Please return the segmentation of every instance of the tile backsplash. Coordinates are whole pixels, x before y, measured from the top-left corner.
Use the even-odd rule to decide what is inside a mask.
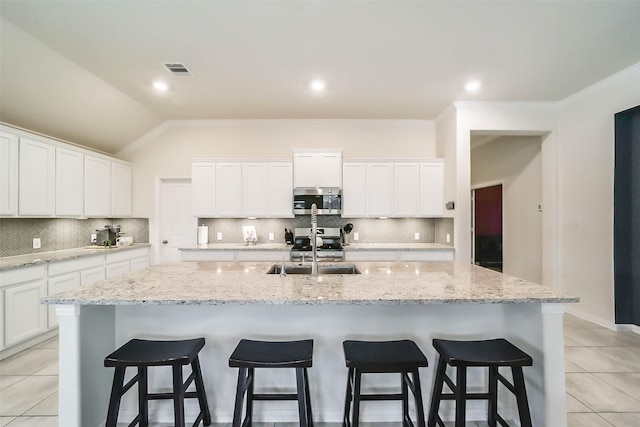
[[[124,235],[132,236],[135,243],[149,243],[149,220],[140,218],[83,219],[71,219],[13,218],[1,218],[0,223],[0,257],[20,255],[83,247],[91,244],[90,239],[95,230],[104,228],[105,224],[119,224]],[[41,249],[32,249],[32,242],[34,238],[41,238]]]
[[[353,232],[359,233],[359,243],[439,243],[453,245],[453,218],[395,218],[385,219],[363,218],[342,218],[337,215],[324,215],[318,217],[318,226],[323,227],[331,227],[340,228],[348,223],[352,223],[354,227],[352,232],[348,237],[349,241],[353,243]],[[255,225],[258,243],[269,243],[268,237],[270,233],[274,233],[273,243],[284,243],[284,228],[303,228],[310,227],[310,215],[300,215],[290,219],[200,219],[198,223],[209,227],[209,243],[242,243],[242,226]],[[450,234],[451,243],[446,243],[446,234]],[[222,240],[216,240],[217,233],[222,233]],[[414,236],[416,232],[420,234],[419,240],[415,240]]]

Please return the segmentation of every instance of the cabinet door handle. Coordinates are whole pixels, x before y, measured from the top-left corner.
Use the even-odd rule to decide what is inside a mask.
[[[167,244],[169,242],[167,240],[163,240],[162,242],[163,244]]]

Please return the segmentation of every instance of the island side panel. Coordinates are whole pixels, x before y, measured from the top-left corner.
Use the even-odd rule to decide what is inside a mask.
[[[533,366],[524,368],[525,379],[533,424],[551,427],[563,427],[567,426],[565,371],[563,324],[564,304],[515,304],[504,306],[505,313],[506,335],[510,340],[533,358]]]
[[[113,350],[115,339],[115,307],[108,306],[57,305],[56,312],[59,322],[59,425],[67,427],[96,427],[104,425],[111,384],[111,373],[103,365],[104,357]]]
[[[275,340],[314,338],[314,366],[309,370],[314,419],[321,422],[341,422],[347,370],[344,361],[342,340],[349,339],[389,340],[406,338],[415,340],[425,353],[429,361],[429,367],[421,370],[424,404],[428,407],[432,384],[433,372],[436,361],[431,342],[434,337],[457,339],[479,339],[503,336],[505,331],[503,306],[497,304],[367,305],[251,305],[184,306],[160,305],[116,306],[116,347],[134,337],[161,339],[191,338],[203,335],[208,342],[200,354],[205,383],[214,422],[231,422],[237,370],[228,367],[228,358],[240,338]],[[297,408],[289,402],[269,402],[256,404],[254,416],[256,421],[275,422],[297,422]],[[401,420],[400,406],[395,402],[379,402],[365,405],[361,420],[389,422]],[[256,378],[257,390],[264,387],[290,389],[296,384],[292,370],[274,370],[259,371]],[[365,391],[373,388],[398,389],[397,374],[374,374],[364,380]],[[172,405],[157,404],[150,415],[152,422],[172,422]],[[169,373],[158,368],[150,373],[150,388],[167,387],[171,384]],[[470,419],[479,420],[486,419],[486,406],[484,402],[470,401],[467,406]],[[121,412],[124,419],[135,416],[135,396],[131,396],[122,403]],[[484,387],[487,375],[474,369],[469,376],[469,387]],[[198,405],[194,402],[187,402],[186,411],[188,416],[195,417]],[[453,409],[449,402],[444,402],[441,414],[450,419]],[[513,412],[513,408],[506,408],[507,413]]]

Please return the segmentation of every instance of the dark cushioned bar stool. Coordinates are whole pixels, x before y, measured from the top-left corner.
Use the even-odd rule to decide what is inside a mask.
[[[115,367],[113,383],[107,417],[106,427],[116,427],[121,398],[134,384],[138,383],[138,398],[139,412],[136,418],[131,422],[130,426],[138,425],[142,427],[148,427],[148,400],[172,399],[174,403],[174,412],[175,426],[185,427],[184,412],[184,398],[197,398],[200,406],[200,411],[193,425],[197,427],[202,420],[205,425],[211,425],[211,419],[206,397],[202,375],[198,358],[198,354],[205,344],[205,338],[171,341],[159,341],[135,339],[131,340],[105,358],[104,367]],[[148,393],[147,384],[147,371],[149,366],[171,366],[173,374],[173,393]],[[125,385],[124,380],[126,367],[137,367],[138,373]],[[191,364],[192,374],[183,382],[183,366]],[[195,382],[196,392],[186,392],[191,382]]]
[[[497,339],[478,341],[457,341],[434,339],[433,344],[439,355],[428,421],[428,427],[445,426],[438,414],[439,407],[441,400],[455,400],[456,412],[455,427],[463,427],[465,423],[467,399],[488,400],[488,426],[496,427],[498,421],[503,426],[509,426],[497,412],[498,380],[516,396],[521,427],[532,427],[526,392],[522,366],[532,366],[532,358],[505,339]],[[489,371],[489,384],[487,393],[466,393],[466,387],[467,367],[487,367]],[[513,385],[497,371],[499,367],[512,367]],[[456,368],[456,385],[446,374],[447,364]],[[443,394],[442,390],[445,381],[453,393]]]
[[[409,414],[409,389],[414,396],[418,427],[425,427],[425,419],[418,368],[428,366],[426,357],[415,343],[411,340],[389,341],[358,341],[348,340],[343,342],[343,346],[348,374],[343,421],[343,427],[359,427],[360,401],[402,400],[403,427],[410,427],[414,425]],[[361,377],[362,373],[400,373],[400,394],[361,394]]]
[[[300,427],[309,427],[313,425],[307,369],[312,366],[313,340],[289,341],[281,342],[259,341],[242,339],[233,352],[229,359],[229,366],[239,368],[233,423],[233,427],[246,427],[252,425],[253,407],[253,402],[257,400],[298,400]],[[297,393],[254,393],[255,375],[255,368],[295,368],[297,384]],[[244,398],[246,393],[246,414],[244,420],[242,417]]]

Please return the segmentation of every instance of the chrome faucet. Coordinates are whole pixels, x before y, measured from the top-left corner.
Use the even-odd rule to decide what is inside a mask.
[[[318,273],[317,258],[317,207],[315,203],[311,206],[311,230],[310,241],[312,248],[312,265],[311,276],[315,277]]]

